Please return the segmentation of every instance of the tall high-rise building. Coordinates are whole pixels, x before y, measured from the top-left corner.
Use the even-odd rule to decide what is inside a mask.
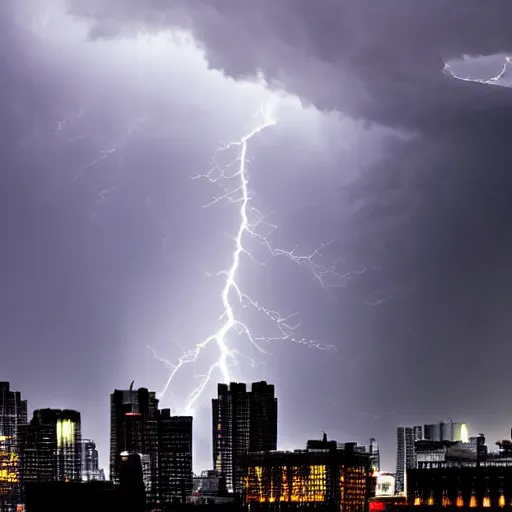
[[[140,456],[148,505],[158,502],[158,400],[154,392],[150,392],[145,387],[134,391],[133,382],[128,390],[116,390],[111,395],[111,431],[110,454],[110,478],[115,484],[119,484],[119,473],[122,461],[121,455],[124,451],[130,454],[136,454]]]
[[[421,426],[415,426],[413,427],[398,427],[397,432],[397,454],[395,488],[395,493],[400,494],[406,492],[406,474],[407,470],[416,468],[415,446],[414,444],[416,440],[421,440],[423,436],[423,430]]]
[[[193,482],[192,457],[192,416],[172,416],[170,409],[164,409],[159,412],[158,430],[159,498],[161,503],[165,504],[180,502],[185,502],[192,492]]]
[[[14,506],[21,498],[21,491],[19,483],[20,479],[19,448],[19,430],[20,426],[27,423],[27,404],[26,400],[22,400],[20,392],[10,390],[10,384],[7,382],[0,382],[0,501],[7,506]]]
[[[94,441],[89,439],[83,439],[81,444],[82,468],[81,470],[82,474],[82,479],[84,482],[95,481],[101,481],[105,480],[104,473],[99,467],[99,454]]]
[[[241,457],[249,452],[276,450],[277,444],[277,400],[275,396],[274,386],[264,382],[252,383],[252,390],[248,392],[244,383],[218,384],[218,398],[212,400],[212,421],[213,465],[220,475],[225,478],[228,491],[240,494],[242,490],[242,482],[243,470],[240,464]]]
[[[23,485],[32,482],[81,482],[81,418],[79,412],[71,410],[47,409],[34,410],[33,417],[29,424],[20,429],[21,476]]]

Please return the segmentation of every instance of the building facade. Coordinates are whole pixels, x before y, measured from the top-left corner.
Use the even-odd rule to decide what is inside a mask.
[[[20,476],[20,461],[19,432],[20,426],[27,423],[27,404],[26,400],[22,400],[20,392],[10,390],[10,384],[7,382],[0,382],[0,501],[6,508],[13,508],[21,499]]]
[[[506,508],[512,508],[512,466],[509,461],[506,465],[487,463],[479,465],[473,464],[460,464],[456,466],[440,466],[436,468],[410,470],[408,474],[408,485],[407,500],[408,504],[417,506],[426,505],[433,507],[452,507],[489,508],[493,509]]]
[[[240,459],[249,452],[275,450],[277,446],[277,419],[278,409],[274,386],[264,382],[252,383],[252,388],[249,393],[244,383],[218,384],[218,398],[212,400],[212,418],[213,468],[225,478],[228,491],[241,495],[243,473],[240,463]]]
[[[430,424],[424,425],[423,436],[423,440],[436,441],[448,441],[455,442],[457,441],[467,443],[469,440],[469,431],[466,423],[462,422],[453,422],[451,419],[446,422],[442,422],[434,424]]]
[[[189,416],[172,416],[169,409],[159,410],[158,433],[159,492],[160,501],[165,504],[178,502],[183,504],[192,493],[193,481],[192,458],[192,431],[193,419]]]
[[[291,452],[260,452],[250,453],[241,460],[246,475],[244,479],[243,494],[245,504],[256,510],[270,510],[318,508],[324,510],[336,510],[344,512],[363,512],[367,510],[370,491],[370,462],[368,453],[355,450],[356,443],[346,443],[342,449],[336,442],[328,442],[324,437],[324,441],[308,442],[308,449]]]
[[[111,394],[110,459],[110,478],[115,484],[119,484],[122,459],[121,453],[136,454],[140,456],[147,500],[148,504],[153,504],[157,502],[159,497],[158,492],[158,402],[155,392],[151,392],[145,388],[133,390],[133,382],[128,390],[116,390]]]
[[[380,472],[380,450],[375,438],[370,438],[368,445],[357,445],[355,450],[368,453],[370,460],[370,466],[373,472],[376,473]]]
[[[395,479],[395,494],[403,494],[406,490],[406,474],[407,470],[412,469],[416,467],[415,442],[423,438],[423,430],[421,426],[415,426],[411,427],[397,427],[397,455]]]
[[[81,454],[81,417],[79,412],[71,410],[49,409],[34,410],[33,417],[29,424],[20,429],[20,445],[21,475],[23,485],[33,482],[80,482],[82,477],[81,470],[82,459]]]
[[[81,454],[82,460],[82,481],[86,482],[93,481],[105,481],[104,471],[99,468],[99,454],[94,441],[89,439],[83,439],[82,442]]]

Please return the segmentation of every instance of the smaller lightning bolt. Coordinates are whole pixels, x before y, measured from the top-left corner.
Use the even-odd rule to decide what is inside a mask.
[[[74,176],[73,180],[76,181],[82,178],[83,174],[93,168],[94,168],[106,160],[116,156],[118,157],[118,168],[122,167],[124,159],[124,151],[130,140],[136,132],[148,119],[148,115],[144,114],[129,124],[128,128],[123,135],[115,139],[106,139],[108,146],[100,150],[98,154],[95,158],[78,169]],[[66,127],[61,123],[57,126],[63,126],[57,131],[61,131]],[[76,140],[76,138],[72,139],[68,139],[68,143]],[[84,138],[85,136],[79,137]]]
[[[445,63],[444,67],[443,72],[447,75],[458,80],[480,83],[488,85],[500,85],[498,82],[504,77],[505,77],[508,70],[508,67],[511,61],[511,57],[506,56],[503,66],[500,72],[495,76],[488,79],[477,79],[466,77],[462,77],[455,74],[448,63]]]

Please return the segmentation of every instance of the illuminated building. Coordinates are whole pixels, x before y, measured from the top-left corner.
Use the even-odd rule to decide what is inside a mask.
[[[227,496],[227,489],[224,477],[219,474],[216,470],[203,470],[200,476],[193,476],[193,492],[199,495],[207,497],[212,497]]]
[[[150,392],[145,388],[133,390],[133,382],[128,390],[116,390],[111,395],[110,478],[115,484],[119,484],[120,473],[119,473],[122,461],[121,453],[138,454],[141,460],[146,494],[148,505],[158,502],[158,401],[154,392]]]
[[[395,478],[393,474],[384,472],[379,472],[374,474],[376,478],[376,490],[375,494],[376,498],[383,497],[387,497],[394,496],[395,492]]]
[[[185,502],[187,497],[191,495],[193,482],[192,459],[192,417],[172,416],[169,409],[164,409],[159,412],[158,431],[159,495],[161,503]]]
[[[82,462],[81,468],[82,474],[82,481],[86,482],[91,481],[104,481],[105,479],[103,470],[99,469],[99,460],[98,451],[96,447],[96,443],[92,440],[88,439],[83,439],[82,442],[81,452]]]
[[[422,426],[415,426],[413,427],[398,427],[397,432],[397,456],[395,480],[395,494],[403,494],[406,490],[406,471],[416,467],[415,446],[415,441],[422,439]]]
[[[250,453],[241,460],[245,471],[243,494],[245,503],[253,510],[281,510],[285,505],[287,509],[297,508],[302,510],[318,508],[325,510],[338,510],[344,512],[362,512],[367,510],[369,494],[370,470],[369,454],[355,450],[356,443],[346,443],[342,449],[334,442],[328,442],[325,435],[323,441],[308,442],[307,450],[297,450],[293,452],[282,452],[278,451]]]
[[[81,418],[79,412],[71,410],[47,409],[34,410],[33,417],[29,424],[20,429],[21,473],[23,485],[33,482],[81,482]]]
[[[13,508],[21,499],[19,453],[19,437],[18,435],[20,426],[27,423],[27,404],[26,400],[22,400],[20,392],[10,390],[10,384],[7,382],[0,382],[0,502],[4,507]]]
[[[420,441],[416,442],[417,468],[407,471],[407,500],[410,506],[426,505],[430,506],[482,508],[512,508],[512,452],[509,448],[509,441],[497,441],[498,451],[488,452],[484,437],[481,433],[478,437],[469,438],[469,444],[458,441]]]
[[[440,422],[440,423],[424,425],[423,435],[423,439],[433,441],[447,441],[468,443],[469,439],[469,431],[466,423],[462,422],[454,422],[450,419],[446,422]]]
[[[277,446],[277,401],[275,397],[274,386],[264,382],[252,383],[252,390],[248,392],[244,383],[218,384],[218,398],[212,400],[212,418],[213,468],[225,478],[228,491],[241,495],[243,471],[240,466],[240,458],[249,452],[275,450]]]

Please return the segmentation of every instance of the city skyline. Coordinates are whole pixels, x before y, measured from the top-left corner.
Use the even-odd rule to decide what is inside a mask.
[[[430,470],[439,475],[448,468],[484,468],[491,478],[505,478],[508,468],[500,477],[491,467],[509,468],[512,457],[512,439],[504,438],[488,445],[484,434],[470,431],[466,422],[452,419],[412,426],[397,426],[396,472],[380,465],[380,446],[374,437],[363,445],[358,442],[329,440],[325,431],[322,439],[308,439],[305,450],[299,445],[290,450],[282,450],[277,443],[278,416],[278,398],[273,384],[265,382],[218,384],[218,396],[211,401],[211,468],[194,468],[192,460],[193,417],[171,415],[170,409],[161,409],[155,392],[142,387],[135,389],[133,380],[129,389],[111,392],[110,469],[112,484],[119,486],[120,469],[132,454],[137,456],[148,506],[163,503],[182,503],[201,495],[205,484],[205,497],[231,500],[233,494],[247,500],[273,503],[278,495],[284,501],[300,501],[299,488],[305,501],[339,500],[340,489],[332,483],[332,475],[342,471],[335,479],[356,478],[347,488],[355,490],[353,495],[341,493],[341,499],[358,507],[377,489],[382,489],[377,500],[390,495],[390,486],[394,485],[396,497],[404,496],[415,505],[442,499],[444,503],[467,500],[472,481],[478,482],[478,472],[462,483],[447,483],[443,494],[434,498],[427,493],[432,483],[427,475]],[[82,436],[80,411],[44,408],[34,410],[30,420],[27,411],[28,399],[19,391],[12,390],[9,382],[0,382],[0,439],[4,444],[0,470],[12,479],[0,478],[4,496],[22,503],[29,484],[104,481],[106,476],[98,465],[98,452],[94,441]],[[488,491],[479,487],[477,499],[495,500],[508,505],[508,491],[499,486]],[[328,470],[322,461],[339,460]],[[345,475],[344,460],[353,468]],[[375,484],[370,483],[370,477],[376,477]]]
[[[407,435],[407,430],[413,431],[412,438],[414,440],[409,442],[409,448],[404,448],[404,453],[410,453],[408,458],[415,457],[410,447],[416,440],[443,441],[441,440],[459,441],[467,443],[476,438],[476,430],[471,428],[467,422],[454,421],[451,417],[445,420],[439,421],[432,423],[416,422],[420,425],[410,426],[398,425],[394,427],[395,433],[402,431]],[[398,460],[400,457],[397,453],[401,444],[407,442],[401,441],[395,442],[392,447],[386,447],[388,451],[393,450],[394,455],[391,461],[386,461],[383,467],[380,461],[380,444],[377,437],[369,437],[369,444],[367,439],[360,439],[356,436],[350,440],[346,438],[341,438],[341,442],[356,442],[359,448],[363,448],[371,455],[375,449],[375,458],[370,457],[372,467],[378,472],[391,473],[395,474],[398,467]],[[116,450],[115,446],[109,443],[109,449],[100,457],[96,441],[86,436],[82,436],[80,431],[80,443],[89,450],[89,456],[86,458],[82,452],[82,461],[87,460],[87,464],[94,464],[88,469],[94,473],[94,479],[102,480],[107,474],[110,479],[110,473],[108,461],[109,459],[108,453],[113,454]],[[22,420],[19,424],[28,425],[31,421],[25,421],[29,416],[27,411],[32,411],[32,419],[41,413],[46,414],[45,411],[64,411],[64,413],[77,414],[81,423],[80,412],[69,409],[58,409],[46,408],[32,409],[28,407],[29,399],[21,400],[22,393],[11,389],[11,382],[0,382],[0,390],[17,399],[22,405],[19,413]],[[228,384],[218,383],[218,390],[223,389],[222,393],[230,392],[232,386],[239,388],[250,397],[251,391],[245,392],[248,385],[254,386],[258,393],[263,393],[264,397],[267,389],[271,389],[272,397],[274,392],[274,385],[263,381],[258,382],[240,383],[232,382]],[[150,402],[155,414],[163,413],[165,417],[171,419],[188,418],[179,415],[166,408],[162,409],[157,408],[159,401],[156,397],[156,392],[142,387],[143,392],[148,394]],[[212,434],[210,445],[210,460],[212,456],[215,460],[214,435],[217,429],[215,407],[214,403],[219,400],[212,397],[212,408],[211,412]],[[121,401],[126,403],[130,410],[134,407],[132,402],[133,398],[127,398],[132,393],[132,389],[123,391],[117,389],[110,395],[112,401],[118,393]],[[207,465],[203,467],[194,465],[193,475],[198,475],[203,471],[209,471],[213,468]],[[507,425],[502,425],[500,439],[506,439],[512,435],[507,429]],[[275,445],[278,450],[295,450],[300,444],[289,446],[285,448],[277,442]],[[257,426],[260,433],[264,433],[265,428],[263,423],[259,422]],[[276,421],[276,440],[280,431],[279,424],[279,420]],[[85,476],[89,473],[85,472],[81,477],[85,482],[92,478]],[[10,428],[7,423],[1,429],[6,432]],[[208,459],[208,456],[203,455],[201,459]],[[416,464],[411,462],[408,467],[412,467]],[[139,391],[138,389],[133,391],[136,396]],[[102,463],[98,465],[100,459],[103,459]],[[155,416],[155,430],[156,428],[156,420],[157,416]],[[0,422],[4,417],[0,415]],[[274,399],[277,405],[277,396]],[[320,434],[325,431],[319,430]],[[264,449],[275,449],[273,448],[261,448]],[[7,416],[6,420],[11,421]],[[271,440],[270,445],[274,446]],[[113,406],[111,402],[111,412]],[[448,429],[443,432],[443,428]],[[123,449],[118,452],[127,450]]]

